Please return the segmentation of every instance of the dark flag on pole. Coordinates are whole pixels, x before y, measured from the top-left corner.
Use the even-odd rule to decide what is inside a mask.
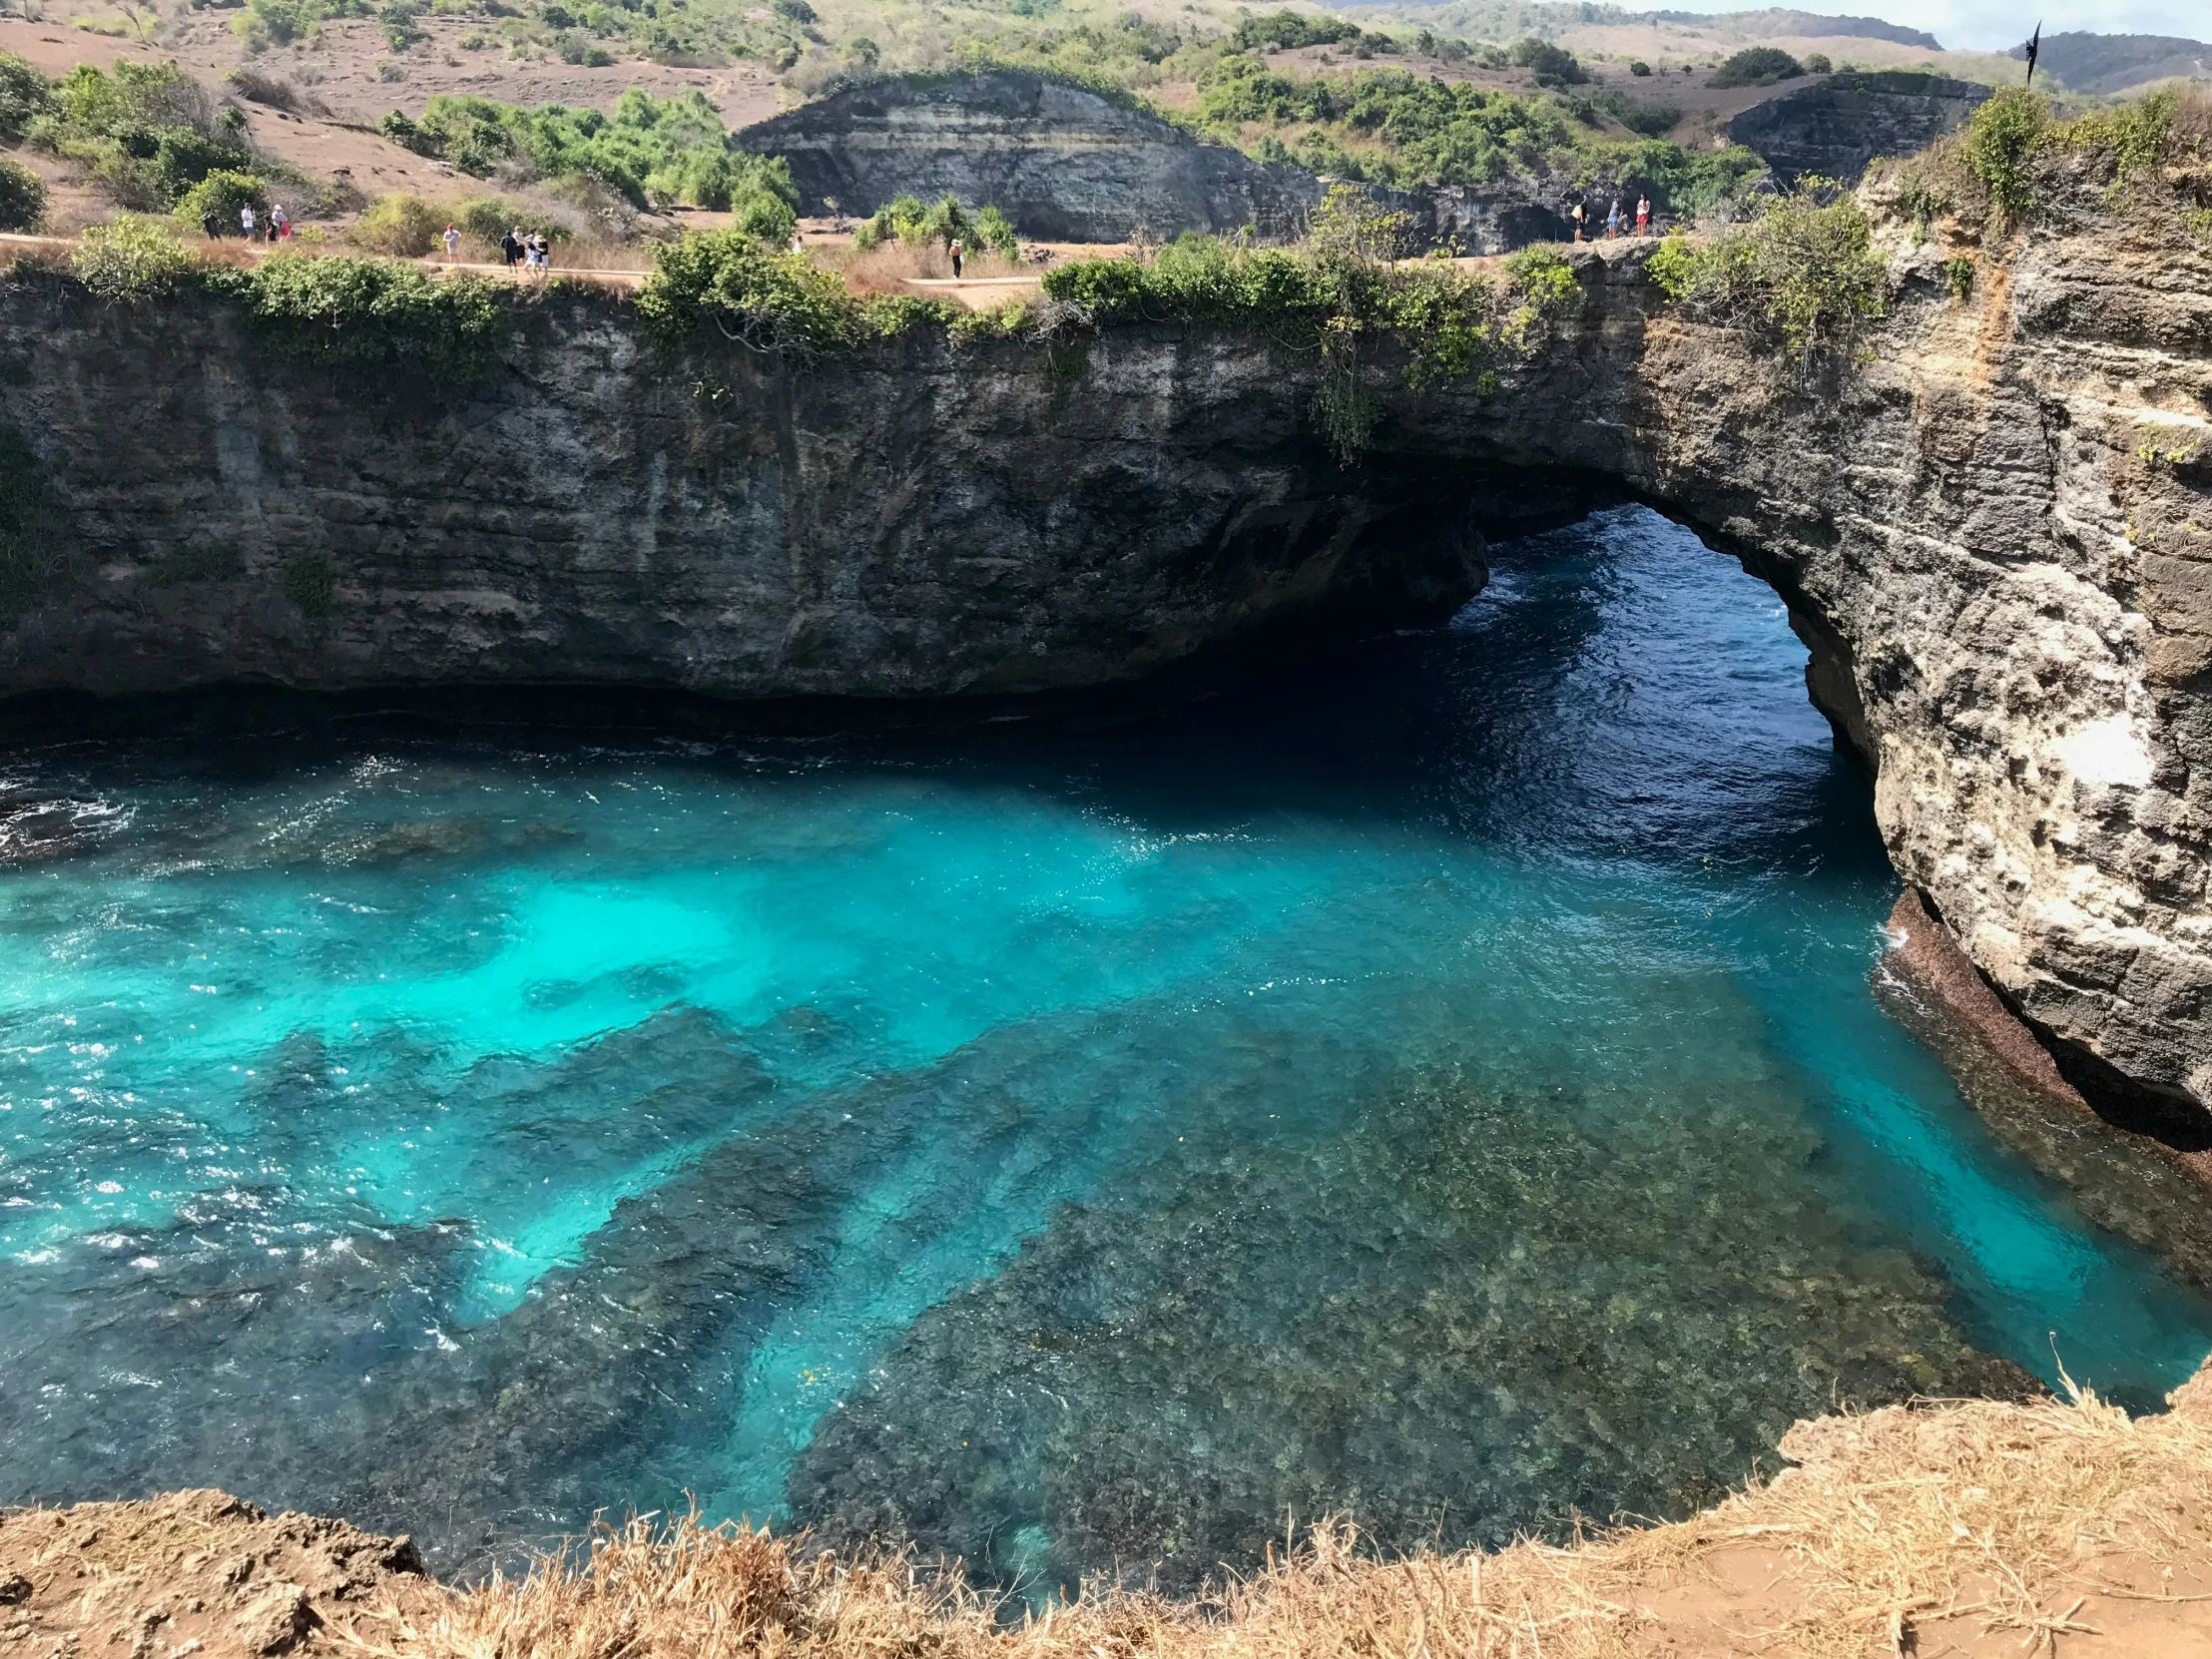
[[[2023,85],[2031,86],[2032,78],[2038,57],[2040,26],[2039,20],[2030,39],[2025,47],[2026,75]]]

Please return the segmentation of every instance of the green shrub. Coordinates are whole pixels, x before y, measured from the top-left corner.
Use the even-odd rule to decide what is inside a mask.
[[[48,112],[53,103],[46,77],[15,52],[0,52],[0,136],[12,141],[22,138],[26,127],[34,117]]]
[[[452,211],[451,221],[457,228],[489,244],[497,245],[508,231],[518,229],[525,233],[544,236],[550,244],[571,240],[569,227],[544,210],[500,197],[493,196],[466,200]]]
[[[233,22],[233,30],[257,52],[270,44],[282,45],[312,39],[325,15],[342,15],[345,7],[326,8],[316,0],[246,0],[246,8]]]
[[[1975,263],[1969,258],[1952,258],[1943,263],[1946,285],[1953,298],[1962,304],[1970,297],[1975,277]]]
[[[1698,244],[1679,236],[1668,238],[1646,263],[1645,272],[1671,299],[1724,324],[1751,328],[1768,335],[1803,368],[1822,356],[1850,357],[1862,324],[1887,313],[1889,298],[1889,271],[1872,249],[1871,226],[1861,205],[1832,181],[1806,177],[1794,193],[1764,198],[1754,219],[1727,229]]]
[[[470,276],[437,276],[420,267],[370,259],[322,258],[286,253],[271,256],[248,271],[211,274],[212,283],[246,302],[251,317],[276,348],[296,359],[327,365],[396,368],[445,383],[471,383],[490,367],[510,327],[491,284]]]
[[[2095,152],[2110,156],[2113,174],[2107,194],[2108,206],[2121,208],[2130,189],[2157,171],[2176,147],[2175,121],[2180,107],[2178,95],[2171,88],[2156,90],[2130,105],[2086,116],[2063,127],[2055,136],[2070,149]]]
[[[71,271],[89,291],[109,301],[138,301],[169,290],[196,264],[192,256],[163,224],[134,215],[120,215],[111,225],[86,227],[71,260]]]
[[[757,192],[747,196],[733,207],[733,228],[741,234],[762,242],[782,245],[788,241],[797,223],[796,212],[789,203],[767,192]]]
[[[425,200],[405,193],[390,193],[375,200],[355,221],[348,233],[349,240],[370,252],[398,258],[415,258],[432,252],[448,219]]]
[[[2034,211],[2034,197],[2031,167],[2049,138],[2048,109],[2041,100],[2021,88],[2000,89],[1977,108],[1965,127],[1957,155],[1967,170],[1986,189],[1993,218],[2000,229],[2024,222]]]
[[[47,194],[44,182],[28,169],[11,160],[0,159],[0,231],[19,232],[31,230],[43,216]]]
[[[326,561],[318,557],[310,556],[293,560],[285,569],[283,583],[284,594],[304,614],[317,621],[326,619],[332,608],[334,593],[334,574]]]
[[[1831,59],[1826,54],[1814,53],[1808,55],[1803,61],[1803,69],[1806,74],[1816,76],[1825,76],[1833,73],[1834,67]]]
[[[47,109],[26,123],[27,141],[80,164],[126,208],[145,211],[167,210],[196,182],[217,170],[250,171],[256,159],[201,86],[174,64],[149,65],[119,60],[110,73],[82,64],[52,87]]]
[[[1533,37],[1528,37],[1515,42],[1508,51],[1508,59],[1512,64],[1530,69],[1538,85],[1552,87],[1586,83],[1589,75],[1569,51]]]
[[[972,219],[972,234],[979,249],[999,254],[1008,259],[1017,258],[1019,253],[1018,239],[1014,226],[996,206],[986,205],[976,211]]]
[[[1011,224],[1001,211],[989,205],[970,211],[949,193],[929,206],[910,196],[899,196],[854,229],[854,243],[862,252],[892,242],[914,247],[934,245],[942,249],[957,240],[967,250],[990,249],[1011,257],[1018,252],[1018,240]]]
[[[210,173],[180,198],[174,211],[176,219],[189,230],[200,228],[204,217],[211,214],[226,232],[239,227],[241,211],[251,205],[259,215],[265,214],[270,204],[265,182],[258,175],[225,170]]]
[[[418,23],[423,9],[418,0],[385,0],[376,7],[375,17],[378,28],[389,47],[396,52],[403,52],[422,36]]]
[[[1502,284],[1462,271],[1445,261],[1394,264],[1390,256],[1403,239],[1402,217],[1379,210],[1360,192],[1340,185],[1316,211],[1314,239],[1302,249],[1257,249],[1190,234],[1165,247],[1150,265],[1129,258],[1080,261],[1050,269],[1041,281],[1048,298],[1079,308],[1097,326],[1136,321],[1194,323],[1251,329],[1286,349],[1318,351],[1326,369],[1313,411],[1318,428],[1340,459],[1348,462],[1371,441],[1380,406],[1364,385],[1361,364],[1368,342],[1390,342],[1404,354],[1403,381],[1416,391],[1471,377],[1477,391],[1489,388],[1495,364],[1530,347],[1536,322],[1576,291],[1571,266],[1552,250],[1533,250],[1506,263]]]
[[[1651,67],[1645,62],[1641,60],[1632,60],[1628,66],[1631,75],[1640,78],[1649,77],[1652,73]]]
[[[1708,82],[1709,87],[1722,88],[1772,85],[1782,80],[1795,78],[1806,73],[1805,66],[1787,52],[1775,47],[1752,47],[1740,51],[1725,60]]]
[[[839,278],[801,257],[768,251],[740,230],[688,235],[656,249],[656,272],[645,283],[638,301],[639,313],[655,336],[669,346],[695,339],[711,327],[723,337],[757,352],[807,358],[853,342],[869,331],[862,307],[846,293]]]
[[[395,111],[383,119],[382,132],[396,143],[481,178],[508,163],[525,162],[541,176],[589,175],[638,209],[674,202],[750,216],[758,223],[772,222],[777,212],[757,197],[782,202],[796,216],[799,196],[785,161],[731,150],[719,111],[700,92],[662,99],[636,88],[624,93],[613,113],[550,104],[528,109],[478,97],[441,95],[429,98],[418,120]]]
[[[1591,97],[1591,104],[1609,113],[1631,130],[1650,138],[1661,138],[1682,120],[1681,106],[1661,101],[1644,102],[1631,99],[1617,89],[1607,89]]]
[[[1269,14],[1244,16],[1229,40],[1233,49],[1240,51],[1273,51],[1332,44],[1359,38],[1363,32],[1359,23],[1280,10]]]

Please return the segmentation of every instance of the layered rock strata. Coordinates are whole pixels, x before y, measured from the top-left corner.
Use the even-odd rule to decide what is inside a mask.
[[[1992,90],[1982,85],[1912,71],[1872,71],[1835,74],[1747,109],[1730,120],[1727,131],[1731,141],[1755,151],[1786,186],[1808,174],[1855,183],[1875,158],[1913,155],[1965,121]]]
[[[902,194],[928,200],[950,193],[969,205],[996,204],[1026,237],[1116,244],[1143,232],[1166,239],[1187,231],[1232,232],[1248,225],[1276,234],[1293,228],[1320,194],[1319,181],[1299,168],[1258,164],[1233,148],[1206,142],[1126,101],[1025,70],[889,78],[846,90],[742,130],[734,141],[744,149],[788,159],[806,212],[866,216]]]
[[[312,688],[546,683],[672,686],[729,697],[952,698],[1119,686],[1447,616],[1482,580],[1481,535],[1614,490],[1691,521],[1777,586],[1812,651],[1811,691],[1873,776],[1877,815],[1898,868],[2083,1092],[2201,1110],[2212,1094],[2212,914],[2205,891],[2212,797],[2212,261],[2098,221],[2023,240],[1954,299],[1935,248],[1893,248],[1904,288],[1867,361],[1813,383],[1739,332],[1685,321],[1664,304],[1631,252],[1579,254],[1580,296],[1493,391],[1408,392],[1388,360],[1370,363],[1382,418],[1362,461],[1340,467],[1313,424],[1321,363],[1242,330],[1155,327],[965,344],[922,330],[811,366],[720,352],[656,359],[617,300],[556,294],[526,313],[505,370],[474,387],[413,387],[284,366],[214,300],[111,309],[50,278],[16,277],[0,293],[0,593],[16,614],[0,664],[0,691],[156,692],[240,680]]]

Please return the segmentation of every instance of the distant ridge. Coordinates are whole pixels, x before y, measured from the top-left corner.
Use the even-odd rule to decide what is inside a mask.
[[[1381,5],[1399,15],[1431,19],[1477,38],[1503,39],[1532,32],[1550,37],[1579,26],[1658,22],[1706,27],[1727,38],[1751,41],[1778,37],[1879,39],[1927,51],[1944,50],[1934,35],[1871,17],[1822,14],[1790,8],[1775,8],[1729,13],[1705,13],[1683,10],[1639,10],[1591,0],[1334,0],[1340,6]]]
[[[2212,44],[2184,38],[2134,34],[2107,34],[2076,31],[2044,36],[2040,45],[2039,64],[2068,88],[2080,93],[2109,94],[2161,79],[2212,76]],[[2024,46],[2013,47],[2009,56],[2024,60]]]
[[[1737,13],[1703,14],[1686,11],[1664,10],[1640,14],[1655,21],[1726,27],[1731,33],[1752,36],[1849,37],[1884,40],[1933,52],[1944,49],[1934,35],[1871,17],[1826,15],[1785,8],[1772,8]]]

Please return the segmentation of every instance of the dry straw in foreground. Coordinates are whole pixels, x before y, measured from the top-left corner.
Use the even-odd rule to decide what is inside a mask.
[[[373,1614],[350,1627],[355,1650],[410,1659],[719,1659],[723,1656],[940,1655],[947,1659],[1279,1659],[1347,1653],[1388,1659],[1597,1659],[1658,1653],[1847,1655],[2058,1651],[2155,1659],[2212,1653],[2212,1365],[2160,1415],[2135,1418],[2083,1391],[2070,1401],[1926,1403],[1798,1424],[1782,1447],[1799,1465],[1686,1523],[1613,1531],[1565,1549],[1528,1541],[1495,1554],[1426,1552],[1383,1561],[1363,1552],[1349,1525],[1322,1525],[1299,1551],[1196,1605],[1106,1589],[1009,1623],[963,1582],[898,1555],[848,1563],[746,1528],[634,1522],[541,1562],[525,1577]]]

